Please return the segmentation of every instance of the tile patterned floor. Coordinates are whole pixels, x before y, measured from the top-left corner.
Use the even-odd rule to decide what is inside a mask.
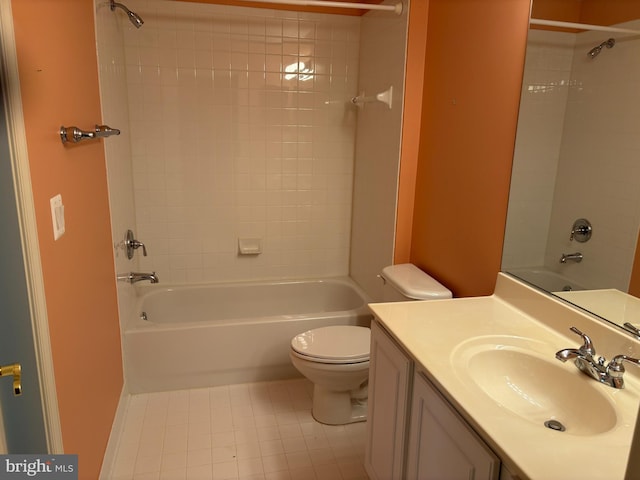
[[[312,385],[306,380],[300,379],[135,395],[131,397],[124,430],[121,435],[112,476],[112,480],[198,480],[202,479],[267,480],[368,480],[363,466],[366,423],[360,423],[343,426],[327,426],[316,422],[310,414]]]

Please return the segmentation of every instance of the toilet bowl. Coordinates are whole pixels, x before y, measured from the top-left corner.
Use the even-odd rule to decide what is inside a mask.
[[[366,420],[370,340],[370,329],[365,327],[340,325],[317,328],[301,333],[291,340],[290,358],[295,368],[314,384],[312,414],[318,422],[333,425],[342,425]],[[427,274],[411,264],[401,264],[383,268],[381,276],[384,282],[382,297],[383,301],[401,301],[451,298],[451,292]]]
[[[370,329],[366,327],[342,325],[323,327],[302,333],[293,338],[291,342],[290,358],[295,368],[314,384],[312,413],[315,419],[322,423],[333,425],[339,425],[366,420],[366,386],[368,379],[370,339]]]

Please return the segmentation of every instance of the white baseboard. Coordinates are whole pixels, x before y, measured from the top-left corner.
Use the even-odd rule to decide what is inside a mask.
[[[108,480],[113,477],[112,473],[114,470],[116,457],[120,441],[125,424],[126,416],[131,396],[125,383],[123,387],[114,419],[106,450],[103,458],[102,467],[100,473],[99,480]]]

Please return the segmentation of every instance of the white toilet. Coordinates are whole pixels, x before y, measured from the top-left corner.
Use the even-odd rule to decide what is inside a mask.
[[[324,327],[310,330],[295,336],[291,342],[290,358],[295,368],[314,384],[312,414],[318,422],[333,425],[340,425],[366,420],[368,375],[370,344],[370,329],[365,327],[340,325]],[[381,277],[384,281],[383,302],[451,298],[452,294],[448,289],[412,264],[400,264],[383,268]]]

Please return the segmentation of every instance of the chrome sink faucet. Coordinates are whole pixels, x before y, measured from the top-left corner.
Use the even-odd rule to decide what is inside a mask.
[[[582,337],[584,343],[580,348],[576,349],[569,348],[558,351],[555,356],[560,361],[565,362],[569,359],[575,358],[575,364],[578,369],[587,375],[598,381],[614,388],[624,388],[624,384],[623,375],[625,370],[622,362],[626,361],[640,366],[640,360],[624,355],[617,355],[606,365],[606,361],[604,357],[600,357],[596,360],[594,356],[596,352],[592,342],[589,336],[583,333],[574,326],[569,329]]]

